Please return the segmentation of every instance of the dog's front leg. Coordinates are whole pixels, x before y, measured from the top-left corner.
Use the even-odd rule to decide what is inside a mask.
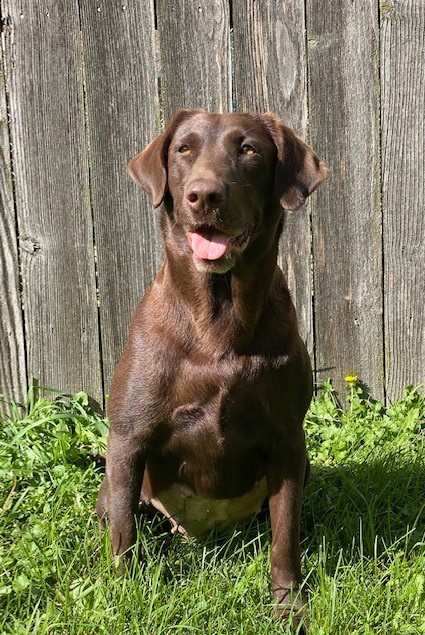
[[[277,612],[280,617],[287,618],[292,610],[295,614],[301,608],[304,602],[300,596],[294,605],[293,598],[296,594],[301,582],[300,547],[300,520],[303,489],[307,466],[307,457],[303,429],[286,434],[278,443],[269,457],[267,471],[267,481],[272,534],[271,559],[271,571],[273,595],[277,603]],[[301,615],[295,620],[300,621]]]
[[[136,543],[136,516],[138,509],[144,469],[144,459],[138,445],[132,439],[119,435],[111,433],[108,442],[108,447],[106,459],[106,512],[110,527],[110,533],[111,547],[113,555],[120,555],[124,553],[129,556],[129,549]]]

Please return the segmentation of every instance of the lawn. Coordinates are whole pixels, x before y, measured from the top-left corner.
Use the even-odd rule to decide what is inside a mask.
[[[31,390],[25,406],[12,405],[12,416],[0,421],[0,632],[15,635],[94,634],[163,635],[201,633],[255,635],[282,633],[282,627],[272,619],[269,589],[269,562],[270,532],[267,518],[258,519],[224,536],[211,536],[202,543],[171,536],[165,522],[141,520],[139,536],[140,561],[124,574],[117,575],[108,555],[108,535],[100,530],[93,511],[97,490],[102,477],[91,457],[104,450],[107,425],[102,416],[91,409],[84,393],[69,397],[36,398]],[[347,405],[341,409],[330,385],[325,384],[313,403],[306,421],[307,440],[313,468],[305,499],[302,522],[304,586],[309,599],[311,635],[423,635],[425,631],[425,551],[424,547],[425,465],[425,398],[414,389],[407,389],[401,400],[387,407],[368,397],[355,377],[347,379]]]

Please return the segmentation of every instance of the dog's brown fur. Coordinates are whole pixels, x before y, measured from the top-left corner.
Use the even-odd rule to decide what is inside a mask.
[[[129,172],[160,209],[166,258],[157,278],[136,309],[127,346],[114,374],[108,407],[110,425],[105,476],[99,495],[97,513],[109,520],[113,554],[123,554],[135,543],[135,519],[140,499],[166,513],[175,530],[199,535],[214,526],[225,527],[254,513],[268,495],[272,532],[271,568],[274,595],[286,613],[290,589],[296,589],[301,581],[299,531],[303,486],[309,472],[302,423],[312,395],[310,359],[298,334],[296,316],[285,279],[276,263],[284,210],[296,210],[327,176],[327,170],[316,154],[272,114],[214,114],[198,110],[181,110],[175,115],[166,130],[130,163]],[[200,258],[195,246],[196,237],[217,233],[226,244],[226,252],[218,258]]]

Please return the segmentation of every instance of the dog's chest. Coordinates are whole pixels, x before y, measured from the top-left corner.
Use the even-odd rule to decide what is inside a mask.
[[[227,358],[209,364],[184,361],[169,386],[170,396],[167,431],[161,445],[147,463],[152,495],[149,501],[170,519],[173,530],[197,536],[215,527],[223,529],[247,518],[258,512],[267,493],[265,474],[266,456],[275,435],[273,410],[272,406],[276,374],[249,360]]]
[[[178,405],[172,410],[166,449],[181,460],[182,470],[198,471],[195,464],[209,474],[215,469],[223,471],[228,464],[257,452],[264,447],[268,437],[268,426],[267,407],[257,395],[244,390],[220,390],[216,389],[208,398],[205,394],[198,399]]]
[[[266,396],[260,388],[241,374],[233,373],[231,380],[224,372],[217,374],[211,368],[208,377],[186,377],[182,374],[178,379],[173,395],[174,399],[169,411],[168,432],[161,449],[161,453],[169,456],[180,479],[194,487],[195,491],[207,497],[230,498],[242,494],[263,476],[261,456],[264,452],[271,435]]]
[[[176,406],[172,412],[170,434],[162,449],[162,457],[167,456],[167,467],[160,460],[148,463],[152,483],[156,485],[150,502],[171,521],[173,533],[177,531],[194,536],[202,535],[213,528],[224,529],[244,520],[258,512],[267,494],[263,448],[260,439],[265,437],[260,432],[262,427],[261,406],[256,400],[233,390],[211,390],[211,394],[191,403]],[[164,469],[168,470],[168,479],[154,478],[159,469],[164,475]]]
[[[243,366],[243,363],[226,360],[216,364],[207,365],[183,367],[175,383],[174,398],[170,411],[171,441],[186,447],[189,454],[193,445],[198,457],[201,450],[207,451],[209,447],[215,447],[216,451],[222,450],[230,456],[232,452],[253,447],[261,439],[263,443],[267,436],[271,400],[267,377],[262,373],[257,373]]]

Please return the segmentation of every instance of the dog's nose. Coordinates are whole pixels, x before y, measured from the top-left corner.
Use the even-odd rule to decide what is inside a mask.
[[[203,210],[207,211],[215,209],[223,202],[225,194],[225,189],[222,182],[214,180],[195,180],[190,183],[186,191],[186,198],[190,208],[195,212]]]

